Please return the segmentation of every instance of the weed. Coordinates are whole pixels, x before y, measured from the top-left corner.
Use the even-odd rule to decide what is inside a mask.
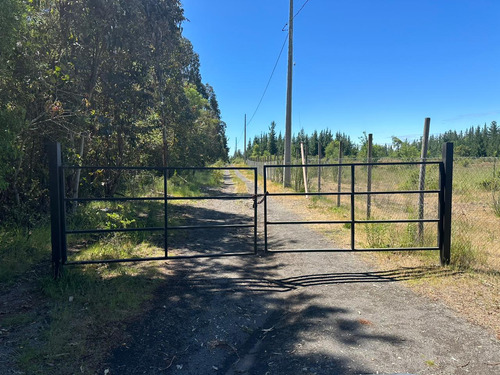
[[[367,241],[370,248],[382,248],[389,247],[388,238],[387,233],[388,235],[388,225],[381,223],[375,223],[371,224],[366,224],[366,231]]]
[[[498,177],[491,177],[481,180],[479,183],[480,188],[486,191],[494,191],[500,189],[500,178]]]
[[[452,229],[451,258],[451,264],[456,268],[465,270],[477,267],[485,263],[486,258],[485,254],[478,249],[472,242],[468,234],[471,230],[471,224],[463,218],[460,220],[456,220]]]
[[[494,214],[498,217],[500,217],[500,195],[497,190],[497,192],[492,192],[492,206]]]

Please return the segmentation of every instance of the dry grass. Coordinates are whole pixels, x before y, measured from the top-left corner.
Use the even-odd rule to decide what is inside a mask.
[[[478,161],[455,163],[454,177],[452,231],[452,264],[449,268],[452,272],[435,276],[432,270],[439,266],[439,255],[435,252],[398,252],[366,253],[362,255],[365,260],[375,265],[381,270],[421,267],[429,269],[429,275],[406,283],[418,293],[443,302],[473,322],[492,330],[500,340],[500,253],[499,238],[500,218],[495,214],[491,191],[484,187],[495,172],[493,162]],[[342,197],[340,207],[337,207],[337,197],[292,197],[268,197],[268,205],[278,203],[295,212],[305,220],[350,220],[350,197]],[[416,224],[370,224],[371,228],[362,230],[362,225],[356,232],[356,247],[417,246]],[[378,219],[414,219],[418,217],[418,195],[395,194],[388,196],[372,196],[371,217]],[[372,191],[417,190],[418,168],[397,168],[384,166],[373,170]],[[350,229],[346,226],[338,225],[311,225],[310,227],[328,236],[340,248],[350,248]],[[332,168],[328,171],[322,171],[322,191],[338,191],[336,169]],[[438,218],[437,194],[428,194],[425,198],[425,218]],[[431,224],[425,226],[424,246],[436,246],[437,225]],[[438,176],[436,166],[427,169],[426,191],[437,189]],[[356,171],[356,191],[366,191],[366,169]],[[367,216],[366,199],[356,198],[356,218],[363,219]],[[343,168],[341,192],[350,192],[350,174],[348,168]],[[317,172],[309,167],[309,191],[317,190]],[[267,181],[268,192],[293,191],[283,188],[281,184]]]

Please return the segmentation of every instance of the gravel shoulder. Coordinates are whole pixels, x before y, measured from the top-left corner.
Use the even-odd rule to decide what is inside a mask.
[[[179,260],[167,263],[171,276],[157,295],[154,307],[129,327],[129,342],[120,343],[98,373],[109,370],[109,374],[371,374],[497,374],[500,370],[500,344],[491,333],[464,320],[442,304],[418,296],[398,281],[419,276],[402,269],[378,271],[351,253],[283,253],[268,255],[262,253],[258,256]],[[198,232],[185,238],[189,251],[220,251],[220,247],[229,252],[246,251],[253,246],[251,232],[232,235],[222,231],[212,234]],[[254,211],[250,202],[205,200],[197,204],[191,213],[192,217],[207,221],[215,213],[217,222],[250,222]],[[269,243],[284,248],[327,248],[335,246],[328,239],[304,226],[295,226],[287,231],[273,231]],[[269,220],[296,220],[298,216],[276,203],[269,211]],[[235,188],[227,173],[220,193],[233,194]],[[261,221],[263,207],[259,205],[259,217]],[[238,174],[250,187],[250,181]]]

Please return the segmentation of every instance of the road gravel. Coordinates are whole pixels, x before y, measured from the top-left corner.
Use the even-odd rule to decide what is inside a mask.
[[[129,326],[129,341],[121,343],[98,372],[110,374],[205,374],[248,375],[301,374],[305,375],[364,374],[500,374],[500,342],[488,331],[467,322],[441,303],[418,296],[400,282],[422,276],[423,271],[418,269],[396,269],[389,271],[377,271],[354,254],[346,253],[283,253],[268,255],[260,252],[258,256],[189,259],[166,263],[170,274],[163,288],[158,291],[153,308]],[[231,235],[230,231],[192,232],[183,239],[187,245],[177,244],[176,254],[249,251],[254,247],[251,230]],[[189,208],[189,217],[204,222],[211,221],[248,223],[253,221],[252,201],[228,201],[204,200]],[[330,240],[302,224],[280,231],[274,231],[269,239],[271,245],[283,248],[330,248],[335,246]],[[275,203],[269,210],[269,220],[299,220],[298,215]],[[221,194],[234,194],[235,187],[230,175],[226,172]],[[259,205],[259,238],[262,238],[262,205]],[[253,184],[238,172],[251,190]]]

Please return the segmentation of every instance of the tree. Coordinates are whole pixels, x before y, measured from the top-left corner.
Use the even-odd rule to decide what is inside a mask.
[[[268,150],[271,156],[272,155],[276,155],[278,151],[277,145],[276,134],[275,127],[276,129],[276,124],[273,120],[269,128],[268,145]]]
[[[21,0],[0,0],[0,86],[0,118],[1,122],[0,153],[0,220],[15,211],[30,213],[47,211],[47,200],[45,186],[47,175],[44,144],[47,140],[62,142],[66,162],[72,164],[107,165],[162,164],[162,157],[170,165],[201,165],[220,159],[227,160],[226,124],[222,120],[215,93],[210,85],[202,83],[198,57],[191,44],[182,34],[183,12],[179,0],[119,0],[93,1],[46,0],[25,2]],[[114,192],[121,178],[120,173],[107,175],[106,190],[110,195]],[[78,185],[78,174],[66,173],[68,195],[74,194]]]
[[[394,151],[394,156],[401,159],[406,160],[416,160],[419,156],[419,150],[415,145],[411,145],[407,140],[404,141],[394,136],[392,138],[392,143]]]

